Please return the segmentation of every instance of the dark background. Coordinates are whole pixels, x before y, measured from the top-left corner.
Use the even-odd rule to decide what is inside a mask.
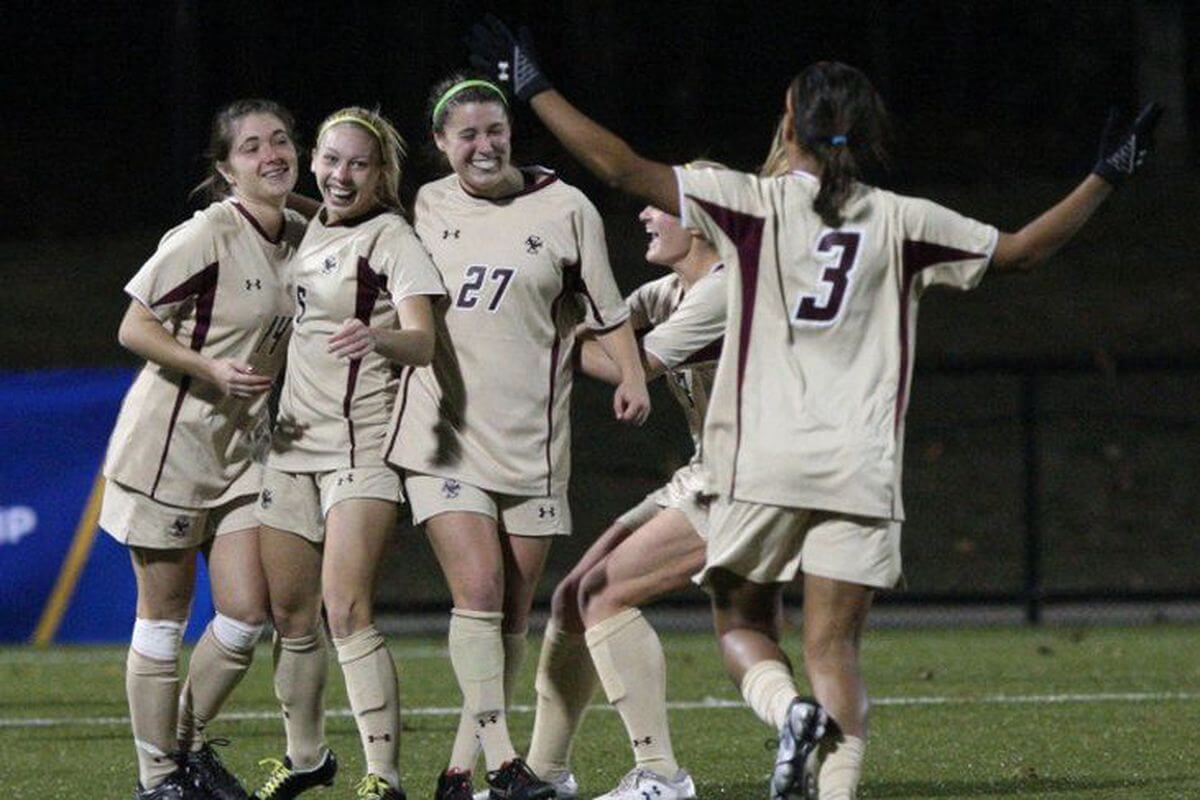
[[[1189,595],[1200,590],[1197,514],[1200,510],[1200,384],[1197,380],[1200,224],[1200,4],[1181,0],[938,2],[669,3],[247,3],[177,2],[7,4],[1,13],[7,33],[0,245],[5,277],[0,325],[0,364],[7,370],[136,362],[114,342],[126,282],[163,232],[190,212],[187,191],[201,179],[209,118],[218,106],[239,96],[270,96],[294,110],[305,142],[324,115],[345,104],[380,105],[411,144],[404,196],[441,172],[427,145],[426,95],[433,82],[466,61],[461,35],[485,9],[531,25],[548,75],[567,96],[649,156],[676,162],[703,156],[752,170],[764,157],[789,79],[813,59],[840,59],[866,70],[889,104],[897,126],[890,169],[869,176],[885,187],[928,197],[1012,231],[1062,196],[1089,170],[1108,106],[1131,110],[1155,97],[1169,106],[1149,168],[1111,200],[1068,249],[1032,275],[996,280],[965,296],[932,296],[923,304],[906,471],[909,520],[904,538],[910,595],[1021,597],[1030,587],[1026,554],[1031,498],[1046,571],[1032,583],[1040,591],[1115,597],[1153,591]],[[670,399],[660,391],[648,431],[619,430],[609,419],[607,391],[581,380],[576,387],[574,483],[577,536],[556,551],[550,572],[560,573],[607,520],[649,491],[689,455],[686,437]],[[644,264],[637,204],[591,181],[523,108],[517,119],[516,161],[545,163],[585,190],[605,215],[615,273],[626,291],[660,273]],[[442,601],[423,545],[402,545],[412,569],[383,588],[395,602]],[[1033,481],[1027,447],[1030,374],[1038,436]],[[305,168],[301,190],[316,194]]]

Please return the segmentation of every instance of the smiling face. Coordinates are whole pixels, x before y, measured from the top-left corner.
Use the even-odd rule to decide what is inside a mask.
[[[222,175],[232,188],[234,195],[248,202],[281,205],[295,185],[298,177],[297,151],[285,123],[273,114],[260,112],[247,114],[234,121],[232,139],[228,157],[218,165]]]
[[[646,261],[663,266],[672,266],[687,256],[692,246],[693,236],[691,231],[680,224],[680,219],[653,206],[647,206],[639,215],[639,220],[643,222],[650,237],[645,255]]]
[[[312,169],[325,206],[327,222],[331,223],[356,217],[369,211],[378,205],[377,189],[382,173],[379,143],[369,131],[354,123],[340,123],[323,132],[312,154]]]
[[[499,102],[465,102],[452,107],[446,116],[442,129],[434,134],[435,142],[439,150],[444,153],[463,186],[472,193],[488,197],[508,193],[513,178],[510,164],[511,150],[511,128],[504,106]]]

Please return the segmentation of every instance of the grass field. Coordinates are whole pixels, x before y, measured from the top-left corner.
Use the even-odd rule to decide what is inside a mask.
[[[869,633],[864,654],[874,702],[872,735],[861,798],[1047,798],[1065,800],[1200,798],[1197,728],[1200,723],[1200,629],[1183,625],[1127,628],[1048,629],[882,630]],[[134,762],[123,691],[123,648],[58,648],[42,652],[18,647],[0,649],[0,796],[6,798],[125,798],[134,784]],[[710,635],[666,634],[671,718],[677,756],[696,778],[701,798],[764,798],[770,733],[743,706],[721,673]],[[455,729],[457,692],[440,639],[393,639],[405,708],[402,756],[404,779],[410,798],[428,798],[446,758]],[[263,774],[255,760],[281,754],[283,743],[271,688],[269,651],[261,647],[253,668],[210,733],[233,740],[223,754],[227,764],[251,785]],[[587,796],[607,791],[632,764],[619,717],[600,705],[587,718],[575,752],[574,767]],[[341,759],[342,773],[334,788],[305,795],[315,799],[349,798],[362,767],[357,737],[336,666],[331,664],[327,727],[330,743]],[[530,733],[536,647],[532,647],[512,716],[514,738],[523,749]]]

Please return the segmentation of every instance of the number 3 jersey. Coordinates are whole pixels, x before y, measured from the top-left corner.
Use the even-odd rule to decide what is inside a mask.
[[[374,351],[359,359],[338,358],[328,351],[329,338],[349,320],[357,319],[370,327],[399,328],[396,307],[408,296],[445,294],[435,266],[409,224],[395,212],[380,210],[349,220],[325,224],[323,211],[311,222],[295,259],[296,317],[288,354],[287,368],[268,466],[287,472],[315,472],[383,464],[382,450],[398,385],[398,367]]]
[[[270,237],[244,207],[232,199],[213,203],[165,235],[152,255],[125,287],[126,292],[158,318],[177,341],[211,359],[230,359],[250,364],[261,375],[274,376],[282,369],[291,327],[292,303],[288,266],[304,230],[304,218],[285,211],[284,226],[277,238]],[[225,492],[252,467],[261,434],[265,443],[268,392],[249,398],[224,397],[216,386],[148,361],[125,396],[110,442],[103,474],[110,480],[164,503],[195,509],[223,503]],[[248,491],[258,491],[256,477]]]
[[[705,463],[715,481],[714,490],[735,500],[902,520],[901,480],[904,418],[911,379],[918,298],[927,287],[939,284],[970,290],[981,280],[997,243],[998,230],[932,203],[859,184],[843,208],[844,222],[837,230],[826,227],[811,205],[820,185],[815,177],[799,172],[768,179],[729,170],[677,168],[683,224],[698,228],[717,245],[730,271],[726,336],[704,432]]]
[[[438,342],[433,364],[405,374],[387,460],[401,468],[464,481],[491,491],[524,496],[558,495],[566,491],[569,474],[569,403],[574,326],[582,319],[599,332],[609,330],[624,322],[629,314],[611,273],[601,219],[588,199],[546,169],[525,170],[525,189],[507,198],[492,201],[466,193],[454,174],[421,187],[416,203],[416,230],[431,252],[450,294],[438,310]]]

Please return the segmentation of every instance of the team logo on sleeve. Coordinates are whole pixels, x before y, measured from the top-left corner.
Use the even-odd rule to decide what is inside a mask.
[[[324,275],[329,275],[336,271],[338,267],[338,259],[336,254],[331,254],[324,259],[321,269],[321,273]]]
[[[531,254],[537,254],[544,245],[544,241],[536,235],[530,235],[524,242],[527,252]]]
[[[461,492],[462,486],[459,481],[451,479],[447,479],[442,482],[441,492],[446,499],[457,499]]]

